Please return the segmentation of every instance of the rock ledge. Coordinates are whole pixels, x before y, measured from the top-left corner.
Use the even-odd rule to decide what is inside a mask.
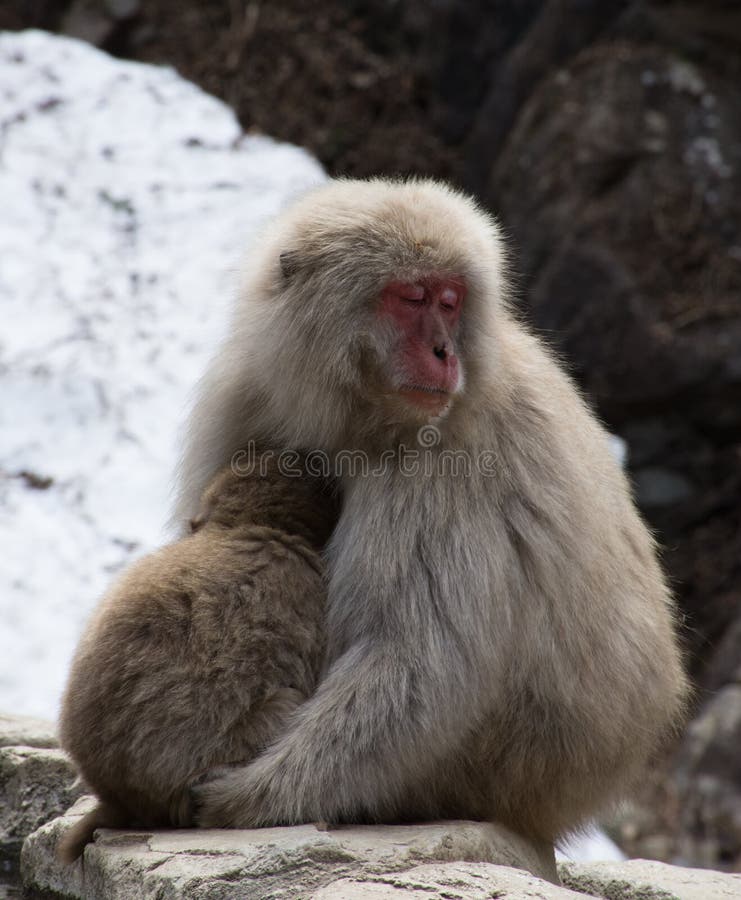
[[[397,826],[345,826],[323,830],[314,825],[250,830],[191,830],[127,831],[99,829],[94,843],[87,847],[82,861],[66,868],[55,861],[54,851],[61,836],[95,801],[85,796],[67,814],[44,825],[27,839],[22,850],[21,866],[25,889],[53,896],[123,900],[127,898],[218,898],[225,897],[300,898],[315,896],[339,897],[360,895],[358,889],[373,895],[408,884],[409,871],[432,863],[436,876],[444,877],[447,864],[454,864],[458,872],[469,863],[489,865],[484,869],[474,868],[466,877],[474,887],[483,877],[488,889],[493,885],[487,868],[526,869],[532,875],[517,877],[546,886],[557,878],[552,847],[538,848],[499,825],[471,822],[450,822]],[[332,885],[341,880],[344,887],[335,889]],[[407,873],[401,882],[395,877],[402,872]],[[462,897],[479,896],[463,892]]]

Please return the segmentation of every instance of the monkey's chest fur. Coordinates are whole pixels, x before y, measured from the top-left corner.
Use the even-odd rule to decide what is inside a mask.
[[[410,716],[439,716],[437,745],[418,747],[417,779],[385,811],[386,817],[410,820],[435,817],[498,818],[521,830],[551,839],[602,799],[617,793],[644,758],[645,744],[634,745],[635,728],[656,729],[657,698],[674,674],[663,672],[650,650],[656,638],[652,617],[643,613],[646,589],[620,535],[607,522],[599,532],[588,528],[576,497],[570,506],[553,507],[553,497],[513,488],[509,480],[471,472],[460,478],[404,474],[392,467],[382,474],[346,480],[343,513],[329,552],[328,665],[363,643],[385,647],[390,667],[404,673]],[[614,790],[605,790],[606,771],[614,770]],[[410,731],[422,724],[411,720]]]

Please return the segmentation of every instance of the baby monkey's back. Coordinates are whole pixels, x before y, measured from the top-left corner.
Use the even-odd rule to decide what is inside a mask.
[[[101,802],[66,835],[58,853],[68,862],[77,857],[98,826],[191,826],[190,786],[214,767],[248,762],[277,735],[290,713],[315,690],[323,655],[326,588],[320,552],[335,524],[338,506],[331,487],[320,478],[283,473],[276,459],[264,456],[255,470],[244,475],[227,468],[217,475],[204,493],[200,510],[192,523],[193,533],[135,563],[105,595],[80,641],[63,701],[60,725],[62,743]]]

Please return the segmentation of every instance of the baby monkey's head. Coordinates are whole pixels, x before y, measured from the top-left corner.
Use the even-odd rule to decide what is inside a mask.
[[[304,465],[305,459],[301,454],[293,454],[288,466],[282,458],[268,452],[259,454],[247,472],[236,466],[227,467],[214,476],[202,495],[198,512],[190,521],[191,532],[197,532],[204,528],[234,529],[243,526],[265,526],[303,537],[318,551],[326,544],[337,521],[339,513],[339,501],[335,485],[326,478],[310,474]]]

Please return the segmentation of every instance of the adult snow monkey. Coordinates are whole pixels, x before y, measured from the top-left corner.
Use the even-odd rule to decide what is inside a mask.
[[[472,200],[434,181],[335,180],[305,196],[277,219],[252,257],[227,338],[203,378],[187,432],[178,515],[185,523],[206,480],[248,441],[327,453],[363,451],[369,467],[339,471],[343,506],[328,549],[328,649],[319,689],[298,711],[286,732],[252,764],[219,773],[196,789],[201,825],[245,827],[306,822],[398,821],[443,818],[495,819],[527,835],[553,842],[596,814],[628,787],[659,743],[680,721],[688,689],[675,633],[673,604],[650,535],[635,509],[626,479],[610,452],[607,436],[549,350],[519,322],[508,306],[507,268],[498,227]],[[425,468],[411,474],[399,451],[417,447],[423,435]],[[442,462],[451,452],[472,462],[465,474],[456,476]]]

